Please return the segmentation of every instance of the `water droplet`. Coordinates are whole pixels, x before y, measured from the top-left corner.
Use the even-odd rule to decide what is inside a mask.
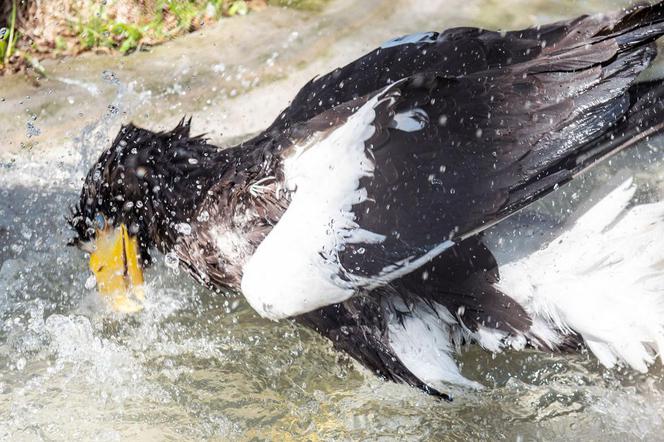
[[[210,216],[208,212],[209,211],[203,210],[197,217],[197,221],[201,222],[205,222],[209,220]]]
[[[179,233],[185,235],[190,235],[192,230],[190,225],[187,223],[179,223],[175,225],[175,230]]]
[[[95,287],[96,285],[96,279],[94,274],[91,274],[87,279],[84,284],[85,288],[89,290]]]
[[[106,70],[102,72],[102,79],[107,82],[111,84],[117,85],[120,83],[114,72],[109,70]]]
[[[22,371],[26,366],[26,359],[22,357],[18,359],[16,363],[16,369],[20,371]]]
[[[26,131],[28,138],[35,137],[33,136],[38,136],[41,134],[41,130],[34,125],[31,121],[30,121],[26,123]]]
[[[177,270],[179,266],[179,259],[176,254],[176,253],[172,251],[167,253],[164,257],[164,261],[166,266],[171,269],[173,270]]]
[[[444,183],[433,174],[430,174],[428,177],[428,181],[433,185],[440,185]]]
[[[226,70],[226,66],[222,63],[220,63],[212,66],[212,70],[216,73],[222,73]]]
[[[26,226],[24,224],[21,229],[21,234],[25,240],[30,240],[32,236],[32,230]]]

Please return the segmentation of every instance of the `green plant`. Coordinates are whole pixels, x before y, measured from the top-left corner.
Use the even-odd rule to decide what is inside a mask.
[[[79,21],[75,29],[79,39],[80,44],[87,49],[102,46],[112,47],[113,46],[108,37],[106,24],[100,17],[96,16],[85,22]]]
[[[51,42],[33,41],[29,44],[22,37],[21,28],[27,23],[21,23],[19,9],[26,0],[11,0],[12,7],[8,22],[0,32],[0,74],[8,70],[10,58],[17,68],[23,66],[32,66],[37,73],[43,71],[38,58],[44,57],[50,47],[53,54],[67,54],[100,48],[108,48],[124,54],[137,50],[143,45],[158,44],[175,37],[197,29],[209,22],[225,16],[244,15],[266,3],[281,6],[313,10],[318,9],[329,0],[154,0],[147,2],[140,0],[127,0],[134,3],[149,4],[149,8],[143,9],[133,23],[116,21],[107,1],[91,2],[99,7],[93,16],[82,16],[75,11],[71,17],[59,24],[67,28]],[[17,54],[20,58],[16,64],[13,59]]]
[[[133,24],[104,20],[100,14],[85,22],[80,21],[74,26],[74,30],[78,37],[81,46],[86,49],[91,49],[97,47],[103,47],[116,48],[122,53],[127,53],[137,48],[143,38],[145,29]]]
[[[16,0],[12,0],[12,6],[9,29],[3,28],[4,32],[0,36],[0,65],[5,65],[7,63],[14,52],[18,36],[16,32],[16,23],[17,5]]]
[[[163,35],[176,34],[181,32],[190,30],[195,20],[202,15],[204,10],[195,2],[188,0],[159,0],[156,5],[156,10],[155,17],[150,25],[157,33]],[[176,29],[170,32],[163,30],[166,14],[171,15],[175,18],[176,24]]]
[[[227,10],[227,14],[230,16],[239,15],[245,15],[249,12],[249,8],[247,4],[244,0],[237,0],[231,2]]]
[[[143,31],[138,26],[131,24],[116,22],[111,27],[111,33],[116,36],[119,46],[119,51],[125,54],[137,48],[143,37]]]
[[[317,11],[321,10],[327,1],[328,0],[268,0],[268,4],[275,6],[288,7],[296,9],[304,10]]]
[[[56,50],[61,51],[63,51],[67,49],[68,45],[67,46],[67,41],[61,36],[59,35],[55,37],[55,42],[54,40]]]

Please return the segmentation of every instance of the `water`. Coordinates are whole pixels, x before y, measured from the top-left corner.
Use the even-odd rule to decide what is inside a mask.
[[[194,115],[194,125],[220,142],[252,132],[266,125],[305,80],[353,58],[384,40],[405,32],[465,24],[511,27],[549,20],[588,10],[603,10],[620,2],[559,3],[513,2],[504,7],[494,2],[375,2],[358,5],[336,0],[324,14],[312,16],[287,11],[250,16],[222,24],[231,30],[212,30],[131,58],[84,58],[50,66],[56,74],[39,88],[15,79],[0,79],[0,115],[5,136],[0,147],[0,439],[13,440],[201,440],[323,439],[544,440],[590,439],[619,440],[660,439],[664,426],[664,372],[659,361],[646,376],[627,370],[604,370],[587,354],[555,355],[525,351],[492,355],[475,348],[466,349],[460,359],[465,375],[487,386],[479,392],[456,391],[454,403],[440,402],[406,386],[382,382],[337,352],[315,334],[287,321],[276,323],[258,318],[241,298],[216,296],[200,288],[161,258],[146,274],[149,285],[146,310],[135,316],[119,316],[108,311],[86,284],[89,277],[82,252],[65,246],[71,234],[63,220],[69,205],[75,203],[85,171],[117,130],[119,123],[137,119],[155,129],[166,128],[185,111]],[[615,174],[636,174],[641,202],[664,199],[663,140],[654,140],[603,165],[583,183],[567,187],[496,234],[504,241],[506,256],[525,240],[509,232],[536,213],[540,221],[528,237],[533,248],[545,241],[551,228],[559,225]],[[220,36],[264,29],[271,23],[269,43],[252,48],[216,48]],[[176,72],[155,79],[152,65],[163,71],[167,65]],[[42,131],[28,139],[27,122]],[[186,46],[197,47],[182,62]]]

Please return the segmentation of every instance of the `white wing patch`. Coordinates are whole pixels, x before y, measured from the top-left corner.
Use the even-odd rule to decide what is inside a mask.
[[[380,93],[366,103],[342,125],[324,138],[318,133],[305,145],[296,147],[294,153],[284,163],[286,187],[295,192],[290,205],[278,223],[260,245],[243,269],[242,292],[254,309],[261,315],[275,320],[307,312],[317,308],[346,300],[355,293],[354,286],[338,276],[343,269],[339,262],[338,254],[346,244],[361,243],[373,244],[384,241],[385,237],[360,228],[355,221],[352,206],[367,200],[366,189],[360,187],[360,178],[374,176],[374,163],[367,155],[364,142],[374,134],[375,107],[380,101],[394,99]]]
[[[476,383],[467,379],[460,373],[453,356],[462,341],[473,341],[489,351],[500,352],[507,347],[522,351],[528,340],[534,345],[556,349],[565,339],[565,334],[578,333],[591,351],[603,365],[610,368],[622,362],[641,372],[647,371],[648,365],[664,353],[664,202],[640,205],[627,209],[635,190],[630,179],[611,192],[581,217],[566,231],[544,248],[521,259],[501,266],[500,289],[521,304],[531,316],[533,324],[524,336],[480,326],[475,333],[460,325],[447,309],[435,303],[421,303],[407,306],[394,297],[384,300],[395,305],[386,311],[403,312],[399,317],[388,317],[388,336],[390,345],[398,358],[414,375],[427,384],[438,389],[449,383],[463,386],[478,387]]]
[[[423,109],[415,108],[394,115],[391,126],[399,130],[407,132],[413,132],[421,130],[427,125],[429,121],[428,114]]]
[[[543,249],[529,256],[501,267],[500,289],[521,304],[533,318],[539,329],[531,328],[530,334],[544,341],[552,340],[551,328],[564,332],[574,331],[582,337],[589,348],[604,366],[611,367],[621,361],[642,372],[664,351],[664,202],[636,206],[625,210],[635,191],[629,179],[583,215],[573,226]]]
[[[392,313],[387,319],[389,345],[402,363],[418,378],[426,384],[438,390],[445,390],[451,384],[478,389],[482,388],[481,384],[465,378],[461,373],[453,356],[469,335],[459,324],[446,308],[436,303],[418,303],[407,307],[398,296],[387,297],[384,301],[388,306],[387,311],[402,312],[401,317],[397,317],[396,313]],[[396,304],[391,309],[389,304]]]

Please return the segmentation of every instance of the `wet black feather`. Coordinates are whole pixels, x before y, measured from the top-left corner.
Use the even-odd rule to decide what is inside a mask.
[[[383,101],[376,110],[375,132],[366,145],[367,153],[376,163],[375,176],[362,182],[371,199],[353,208],[360,227],[387,235],[385,243],[348,246],[341,256],[344,267],[364,276],[375,276],[387,265],[424,253],[448,238],[457,244],[410,274],[340,304],[331,305],[294,318],[330,339],[333,344],[385,379],[411,384],[432,394],[447,397],[424,384],[399,361],[386,338],[386,313],[381,301],[383,294],[445,306],[469,331],[483,326],[511,333],[525,332],[532,320],[520,306],[493,286],[499,276],[494,259],[475,233],[527,205],[602,158],[645,136],[660,131],[664,123],[664,87],[661,82],[631,85],[656,54],[652,42],[664,32],[664,2],[610,15],[588,16],[530,29],[501,33],[472,28],[458,28],[426,35],[411,44],[389,44],[307,84],[267,130],[241,145],[223,150],[190,133],[190,121],[182,120],[171,132],[152,132],[132,125],[124,126],[108,150],[104,151],[86,178],[78,205],[69,218],[78,243],[94,239],[94,217],[101,213],[112,224],[125,223],[139,238],[145,260],[151,247],[177,254],[183,268],[202,284],[214,290],[239,289],[243,261],[254,251],[287,209],[292,195],[283,188],[282,160],[294,144],[339,128],[359,107],[389,84],[397,82],[388,93],[395,99]],[[215,245],[219,233],[232,232],[245,241],[245,247],[234,261],[219,253]],[[419,108],[423,129],[411,132],[400,131],[394,115]],[[191,229],[190,234],[177,227],[185,222]]]

